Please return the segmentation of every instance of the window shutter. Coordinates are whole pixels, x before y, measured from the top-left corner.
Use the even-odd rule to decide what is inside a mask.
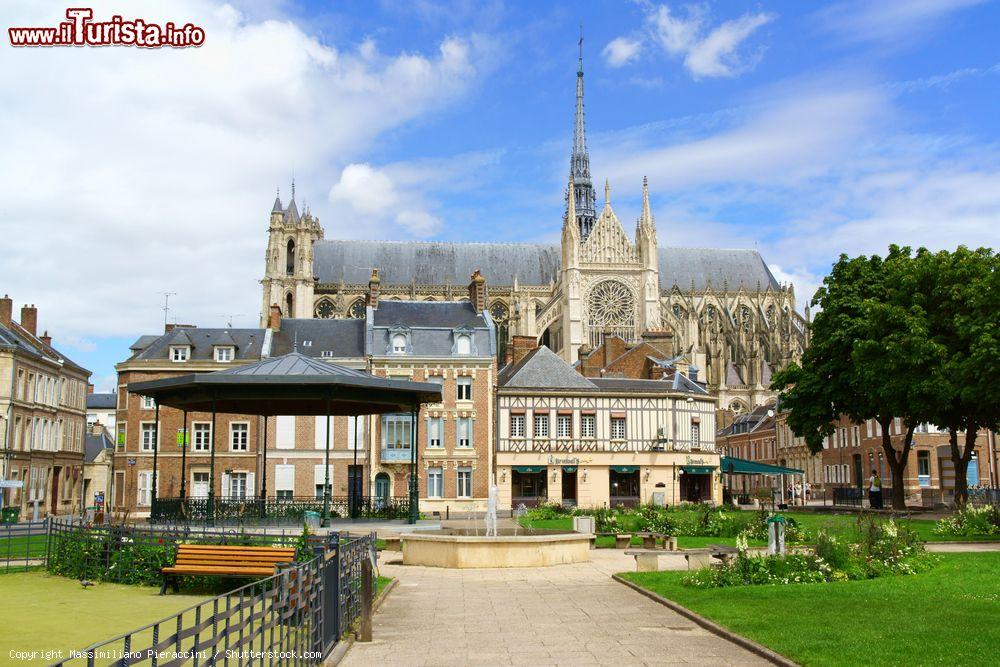
[[[293,449],[295,445],[295,416],[284,416],[280,415],[276,417],[276,438],[275,448],[280,449]]]
[[[247,475],[247,480],[246,497],[256,497],[255,486],[255,473],[250,471]]]
[[[223,473],[222,478],[222,492],[221,497],[225,499],[230,497],[230,475],[227,473]]]
[[[326,446],[326,416],[315,416],[315,433],[314,437],[315,449],[320,450],[325,450]],[[332,417],[331,419],[330,429],[331,445],[331,449],[333,446],[334,421]]]

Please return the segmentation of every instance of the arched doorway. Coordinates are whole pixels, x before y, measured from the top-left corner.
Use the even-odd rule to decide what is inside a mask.
[[[384,472],[380,472],[375,476],[374,488],[375,502],[377,507],[382,508],[386,503],[390,494],[391,484],[389,475]]]

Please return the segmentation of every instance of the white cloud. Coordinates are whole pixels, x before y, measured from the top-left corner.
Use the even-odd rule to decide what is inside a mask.
[[[733,77],[753,68],[761,58],[762,48],[750,49],[744,44],[753,33],[776,18],[774,14],[766,12],[748,13],[713,27],[710,23],[706,4],[686,5],[682,14],[671,9],[669,5],[649,5],[645,19],[645,30],[632,37],[617,37],[604,48],[604,55],[611,66],[620,67],[637,58],[647,40],[659,46],[669,55],[683,59],[684,66],[694,78],[719,77]]]
[[[939,25],[953,12],[983,3],[986,0],[913,0],[882,2],[873,2],[869,0],[850,0],[824,8],[816,13],[815,18],[824,30],[831,31],[849,40],[856,41],[885,41],[895,44],[905,43],[914,37]]]
[[[388,176],[366,164],[349,164],[343,170],[339,180],[330,190],[329,198],[332,203],[343,206],[347,206],[362,214],[377,215],[385,214],[396,206],[398,200],[394,185]]]
[[[626,37],[618,37],[608,43],[602,52],[608,64],[613,67],[620,67],[625,65],[634,60],[638,57],[641,45],[640,41]]]
[[[76,48],[14,49],[0,44],[0,136],[4,136],[0,174],[0,237],[3,241],[0,282],[16,301],[39,305],[41,322],[59,342],[131,335],[157,330],[163,290],[178,293],[171,299],[172,315],[182,322],[216,324],[220,302],[235,312],[256,314],[268,213],[275,185],[298,175],[298,204],[310,203],[329,231],[338,225],[325,195],[345,165],[357,161],[382,136],[459,99],[490,65],[477,36],[447,38],[431,53],[386,54],[372,40],[336,45],[323,42],[300,25],[269,10],[270,19],[250,19],[216,0],[180,0],[168,3],[124,1],[93,3],[96,19],[118,14],[160,22],[192,22],[206,29],[206,45],[197,49]],[[56,25],[65,8],[26,1],[4,5],[5,25]],[[360,208],[378,211],[388,202],[350,183],[379,175],[359,168],[344,181],[341,195]],[[405,219],[417,231],[432,227],[426,215]]]

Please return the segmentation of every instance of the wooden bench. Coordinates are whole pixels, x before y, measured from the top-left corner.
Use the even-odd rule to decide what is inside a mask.
[[[178,577],[195,575],[261,578],[273,575],[278,564],[294,562],[296,548],[256,546],[233,546],[202,544],[178,544],[173,566],[162,568],[163,581],[160,594],[165,594],[168,582],[172,582],[174,591],[178,593]]]

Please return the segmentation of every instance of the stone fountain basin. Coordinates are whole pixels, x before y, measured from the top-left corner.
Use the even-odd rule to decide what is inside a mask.
[[[404,565],[417,565],[448,568],[505,568],[550,566],[564,564],[588,562],[592,534],[586,533],[519,529],[515,535],[513,529],[501,529],[496,537],[487,537],[468,529],[442,529],[434,531],[417,531],[401,535]]]

